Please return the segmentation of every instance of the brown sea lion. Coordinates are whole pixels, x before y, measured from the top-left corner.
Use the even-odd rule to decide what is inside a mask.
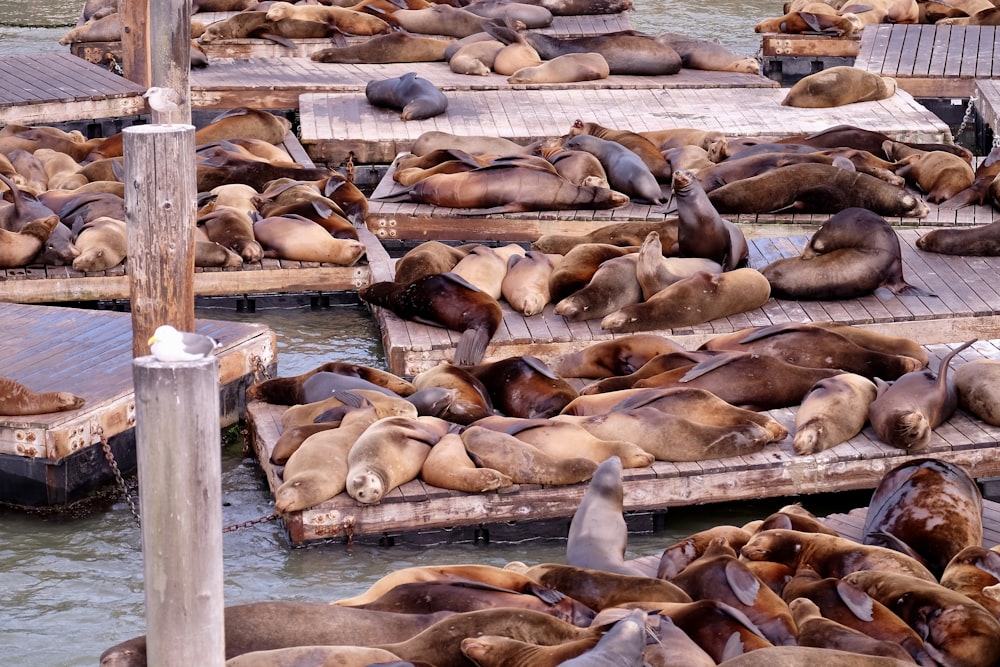
[[[332,34],[332,28],[326,24],[314,21],[293,19],[271,20],[267,18],[267,11],[243,11],[208,25],[197,41],[205,44],[226,40],[253,38],[268,39],[289,48],[295,48],[293,39],[311,39],[327,37]]]
[[[72,265],[74,269],[87,272],[95,272],[107,270],[118,265],[125,259],[127,251],[127,238],[126,225],[124,221],[105,216],[101,216],[83,225],[76,237],[75,244],[80,253],[73,261]]]
[[[450,37],[461,38],[478,33],[483,32],[485,24],[489,19],[462,8],[445,4],[432,3],[431,6],[421,9],[399,9],[385,16],[385,20],[394,26],[412,34],[442,35]]]
[[[366,667],[372,664],[390,663],[398,660],[398,656],[382,649],[354,646],[296,646],[277,649],[246,653],[226,661],[226,667],[293,667],[304,664],[319,665],[335,665],[339,667]]]
[[[597,611],[631,602],[647,601],[668,602],[690,602],[690,597],[679,587],[667,581],[631,574],[614,573],[604,570],[564,564],[544,563],[526,569],[524,573],[541,584],[559,591]]]
[[[310,262],[328,263],[344,266],[353,266],[366,252],[364,244],[357,240],[345,238],[336,238],[320,225],[301,216],[291,215],[265,217],[252,224],[254,237],[264,250],[264,257]]]
[[[766,303],[771,293],[770,284],[760,272],[751,268],[741,268],[719,274],[701,271],[668,286],[646,301],[622,308],[606,316],[601,322],[601,327],[615,333],[626,333],[654,329],[674,329],[701,323],[759,307]]]
[[[482,382],[465,368],[446,363],[442,363],[419,373],[413,379],[413,385],[419,389],[431,387],[442,387],[452,391],[453,395],[447,409],[439,416],[453,422],[467,425],[494,412],[489,392]]]
[[[788,565],[796,569],[808,567],[825,577],[835,577],[842,578],[849,573],[861,570],[891,570],[929,581],[936,581],[934,575],[916,559],[896,551],[882,547],[861,544],[845,538],[816,533],[805,533],[793,530],[773,529],[757,533],[739,551],[743,557],[750,560],[768,560]]]
[[[315,52],[310,57],[314,62],[329,63],[364,64],[407,62],[428,62],[444,60],[444,52],[450,42],[446,40],[427,37],[416,37],[407,32],[394,32],[384,35],[376,35],[361,43],[338,47],[333,47]]]
[[[5,229],[0,229],[0,268],[13,268],[25,266],[42,251],[46,242],[56,227],[60,224],[58,216],[53,214],[47,217],[33,220],[23,225],[19,231],[9,231]]]
[[[905,667],[913,663],[883,656],[874,656],[834,649],[800,646],[783,646],[758,649],[723,661],[718,665],[728,667],[771,667],[779,664],[783,667],[810,667],[816,665],[827,667]]]
[[[513,480],[505,474],[497,470],[477,466],[471,459],[459,434],[455,433],[447,433],[431,449],[421,469],[420,476],[425,483],[442,488],[472,493],[484,492],[507,487],[513,484]]]
[[[677,164],[673,157],[678,151],[687,150],[701,151],[695,147],[686,147],[671,150],[664,153],[675,167],[693,170],[704,191],[709,192],[729,183],[754,176],[773,169],[793,164],[810,163],[819,163],[833,165],[854,170],[854,164],[849,160],[815,152],[803,153],[773,152],[755,153],[744,155],[742,153],[717,163],[708,160],[706,151],[703,158],[700,153],[696,154],[698,161],[694,169]],[[892,173],[896,186],[904,183]]]
[[[924,218],[929,214],[929,209],[923,201],[904,190],[868,174],[846,171],[832,165],[807,163],[783,167],[746,179],[727,184],[708,193],[709,199],[720,213],[766,213],[789,209],[801,212],[834,213],[845,208],[854,207],[866,208],[879,215]]]
[[[781,103],[784,106],[807,108],[830,108],[854,103],[887,99],[895,94],[897,85],[895,79],[881,76],[852,66],[835,66],[802,78],[792,86]]]
[[[600,639],[596,637],[567,642],[553,646],[542,646],[516,640],[500,635],[485,635],[463,639],[460,645],[462,653],[480,667],[556,667],[568,660],[582,654],[594,646]]]
[[[893,548],[921,560],[935,576],[940,576],[948,562],[960,551],[969,546],[981,546],[983,541],[983,497],[975,481],[963,468],[949,462],[933,459],[912,459],[897,466],[883,476],[873,494],[862,531],[863,543]]]
[[[551,162],[559,174],[576,184],[581,185],[587,184],[608,186],[606,172],[598,159],[592,154],[585,151],[578,151],[566,150],[558,138],[550,138],[537,148],[537,152]]]
[[[1000,377],[1000,361],[989,359],[977,359],[965,363],[958,367],[953,375],[959,401],[959,405],[985,422],[994,426],[1000,425]]]
[[[634,251],[634,248],[625,248],[615,245],[603,243],[580,243],[567,251],[558,266],[553,269],[549,279],[549,289],[551,302],[558,303],[588,285],[602,264],[609,260],[622,257]]]
[[[487,345],[502,321],[503,313],[497,301],[457,276],[450,273],[428,275],[409,284],[381,282],[362,287],[359,291],[360,298],[373,305],[386,308],[401,318],[443,327],[462,333],[456,348],[454,362],[458,365],[472,365],[482,361]]]
[[[338,31],[347,34],[368,36],[390,32],[392,28],[386,21],[372,15],[337,6],[319,5],[296,5],[286,2],[274,2],[269,5],[266,14],[266,18],[271,21],[285,21],[289,20],[308,21],[314,21],[330,26],[335,26]]]
[[[640,134],[627,130],[608,128],[593,122],[587,122],[577,119],[569,129],[568,136],[572,137],[585,134],[621,144],[639,156],[658,182],[665,183],[669,182],[671,177],[670,167],[657,147],[648,139]]]
[[[895,172],[917,187],[926,194],[927,201],[934,203],[942,203],[971,187],[976,177],[971,165],[964,159],[951,153],[942,151],[926,151],[913,148],[898,142],[888,141],[883,143],[883,149],[888,157],[896,162]]]
[[[649,204],[664,204],[666,200],[655,176],[650,170],[641,157],[628,148],[617,142],[586,134],[581,134],[572,137],[563,143],[565,149],[576,150],[584,150],[596,156],[604,167],[610,186],[615,190],[629,196],[633,200]],[[664,170],[667,164],[663,159]]]
[[[669,581],[679,574],[690,564],[700,557],[714,541],[721,540],[735,551],[739,550],[752,536],[750,532],[741,527],[726,525],[718,525],[692,534],[668,547],[662,552],[657,569],[657,578]]]
[[[718,601],[705,599],[686,603],[639,603],[648,610],[654,610],[662,617],[667,617],[717,663],[721,663],[734,656],[749,655],[773,646],[763,635],[759,629],[742,613],[730,606]]]
[[[648,361],[657,355],[670,352],[683,351],[683,347],[663,336],[655,334],[632,334],[590,344],[578,351],[563,354],[553,359],[549,366],[562,377],[600,378],[624,375],[634,372]]]
[[[401,111],[400,118],[405,121],[426,119],[444,113],[448,105],[448,98],[439,88],[426,79],[418,77],[415,72],[410,72],[395,78],[369,81],[365,89],[365,95],[369,103],[378,107],[385,107]]]
[[[232,250],[242,257],[246,262],[256,262],[261,260],[264,255],[263,249],[255,237],[252,218],[248,213],[234,208],[218,207],[198,219],[198,225],[203,228],[209,239],[222,245]]]
[[[967,547],[956,554],[946,566],[940,577],[940,583],[947,588],[963,594],[983,606],[996,618],[1000,618],[1000,596],[996,595],[1000,587],[1000,552],[977,545]]]
[[[517,84],[561,83],[599,80],[608,78],[610,72],[607,62],[601,54],[595,53],[568,53],[546,61],[538,65],[520,68],[508,77],[508,83]]]
[[[934,229],[920,236],[916,242],[916,247],[923,251],[954,255],[987,256],[1000,256],[1000,219],[989,224],[958,228]]]
[[[726,271],[749,266],[749,249],[745,238],[738,226],[720,216],[692,171],[678,170],[673,173],[672,186],[678,214],[678,252],[681,256],[705,258],[719,263]]]
[[[415,387],[409,382],[387,371],[363,365],[337,361],[323,363],[308,371],[297,375],[270,379],[256,383],[247,389],[247,400],[259,400],[284,405],[293,405],[307,402],[302,393],[302,384],[316,373],[328,372],[365,379],[401,396],[407,396],[415,391]]]
[[[707,40],[694,38],[686,35],[670,32],[663,32],[656,36],[657,41],[667,44],[677,52],[681,59],[683,67],[698,70],[735,72],[751,74],[760,74],[760,64],[756,58],[748,57],[737,54],[720,44]]]
[[[638,304],[642,301],[642,289],[637,277],[636,270],[638,257],[634,252],[609,259],[601,263],[587,284],[556,303],[555,312],[570,321],[580,321],[605,317],[624,308]]]
[[[789,603],[788,608],[793,616],[797,631],[796,639],[797,645],[840,650],[867,655],[873,655],[889,657],[905,662],[911,662],[911,656],[897,643],[875,639],[864,633],[824,617],[816,604],[807,598],[796,598]]]
[[[867,378],[853,373],[845,373],[820,380],[804,397],[796,414],[793,447],[796,454],[804,455],[820,452],[846,441],[860,433],[867,421],[870,403],[874,400],[877,390],[875,384]]]
[[[865,208],[849,207],[831,216],[810,239],[800,256],[776,260],[761,269],[761,273],[769,280],[773,294],[779,298],[832,300],[854,298],[870,294],[880,287],[885,287],[895,294],[909,294],[923,296],[934,296],[927,291],[906,282],[902,272],[902,253],[897,232],[879,215]]]
[[[521,2],[509,2],[505,0],[475,0],[464,5],[464,9],[483,17],[491,19],[509,20],[519,22],[529,29],[547,27],[552,23],[553,15],[551,11],[541,5]]]
[[[881,158],[887,158],[883,149],[883,143],[891,138],[883,133],[851,125],[842,124],[833,126],[809,135],[799,135],[777,139],[778,144],[788,142],[802,144],[806,144],[820,148],[834,149],[846,147],[867,151]],[[961,156],[971,162],[973,157],[972,152],[961,146],[949,143],[924,143],[902,142],[911,147],[927,150],[944,150]]]
[[[395,262],[395,281],[404,284],[408,284],[419,278],[429,275],[448,272],[474,246],[456,247],[447,245],[438,241],[425,241],[409,251]]]
[[[780,33],[793,34],[816,33],[837,37],[848,37],[863,29],[864,24],[856,14],[850,13],[843,15],[826,2],[801,3],[797,8],[790,8],[783,16],[764,19],[756,24],[754,30],[758,33]]]
[[[997,197],[995,192],[997,176],[1000,176],[1000,145],[993,148],[983,161],[976,168],[974,174],[974,181],[967,189],[953,196],[941,205],[946,209],[957,208],[972,204],[984,205],[988,197],[992,197],[992,201],[997,202]]]
[[[664,246],[668,248],[676,242],[677,234],[677,219],[672,215],[661,221],[639,221],[616,223],[601,226],[586,234],[576,235],[554,234],[544,235],[532,244],[532,248],[545,252],[556,253],[565,255],[577,245],[585,243],[599,243],[624,247],[639,247],[650,231],[657,231]]]
[[[703,361],[709,360],[720,353],[713,351],[695,351],[691,352],[683,351],[662,353],[649,360],[634,372],[624,375],[605,378],[589,384],[579,391],[581,395],[591,395],[600,393],[617,392],[633,388],[638,381],[680,368],[690,368]]]
[[[68,392],[37,392],[17,380],[5,377],[0,377],[0,414],[14,416],[41,414],[79,409],[84,405],[85,399]]]
[[[845,582],[858,586],[898,615],[912,627],[920,627],[926,642],[941,651],[943,664],[962,665],[966,667],[986,667],[1000,661],[1000,623],[984,608],[963,595],[944,587],[933,580],[922,580],[900,571],[878,571],[871,570],[850,573],[843,578]]]
[[[599,465],[589,459],[577,456],[568,458],[554,456],[509,434],[474,425],[470,425],[460,434],[470,457],[478,466],[497,470],[508,476],[515,484],[543,484],[558,485],[575,484],[590,479]]]
[[[572,400],[577,396],[577,391],[539,359],[531,355],[517,355],[468,368],[469,372],[483,383],[490,395],[493,406],[507,416],[525,418],[544,418],[557,414]]]
[[[929,443],[933,429],[951,417],[958,405],[957,393],[953,381],[948,380],[948,366],[955,355],[971,345],[976,340],[970,340],[949,352],[941,361],[937,375],[928,369],[910,372],[902,376],[890,385],[877,379],[878,392],[869,409],[869,421],[881,440],[887,444],[913,452],[926,448]]]
[[[928,362],[928,355],[926,350],[916,342],[906,337],[888,335],[875,332],[862,327],[842,323],[817,321],[811,323],[811,326],[820,327],[833,331],[868,349],[888,354],[898,354],[908,356],[917,360],[922,366],[926,366]]]

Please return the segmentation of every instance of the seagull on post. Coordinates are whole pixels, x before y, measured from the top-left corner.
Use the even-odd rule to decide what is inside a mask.
[[[173,112],[177,110],[182,101],[180,94],[174,89],[167,87],[149,87],[143,95],[147,102],[152,112],[152,119],[154,124],[168,124],[170,123]]]
[[[153,355],[158,361],[165,362],[190,361],[209,357],[220,344],[217,340],[209,336],[188,332],[182,332],[169,325],[162,325],[157,328],[148,342]]]

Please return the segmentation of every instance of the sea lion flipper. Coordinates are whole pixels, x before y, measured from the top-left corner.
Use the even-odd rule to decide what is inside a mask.
[[[544,586],[540,584],[530,583],[526,588],[524,592],[529,593],[548,604],[555,604],[566,597],[563,593],[555,589]]]
[[[296,49],[297,45],[292,40],[270,32],[264,32],[254,36],[271,41],[290,49]]]
[[[522,355],[522,361],[532,369],[547,378],[555,380],[563,379],[553,371],[541,360],[531,355]]]
[[[895,295],[904,295],[928,297],[937,297],[936,294],[914,285],[904,282],[900,285],[892,286],[887,286]]]
[[[725,365],[733,361],[746,353],[731,353],[733,354],[724,353],[705,361],[703,361],[693,366],[685,375],[680,378],[679,382],[688,382]]]
[[[912,547],[894,535],[884,531],[873,531],[865,535],[865,544],[884,547],[910,556],[923,564],[926,560],[918,554]]]
[[[332,392],[332,395],[339,400],[346,406],[353,408],[362,408],[367,401],[364,397],[350,390],[339,389]]]
[[[754,605],[760,588],[760,581],[746,566],[735,560],[731,560],[725,564],[725,575],[728,583],[734,594],[741,603],[748,606]]]
[[[836,585],[836,589],[840,598],[852,613],[856,617],[860,620],[869,622],[873,620],[874,616],[874,601],[867,593],[848,583],[839,580]]]
[[[472,328],[464,330],[460,337],[455,350],[454,364],[460,366],[474,365],[480,363],[485,355],[485,351],[491,336],[487,330],[480,328]]]
[[[478,292],[482,291],[477,287],[458,274],[449,271],[441,274],[440,275],[445,278],[474,291]]]

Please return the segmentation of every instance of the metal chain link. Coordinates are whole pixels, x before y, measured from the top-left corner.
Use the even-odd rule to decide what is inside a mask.
[[[956,132],[955,136],[961,136],[966,129],[972,118],[974,110],[974,104],[979,98],[978,91],[974,91],[970,98],[964,113],[963,118]]]
[[[259,355],[252,355],[251,362],[254,368],[255,381],[268,380],[272,379],[265,366],[262,359]]]
[[[101,444],[102,449],[105,457],[128,504],[137,526],[141,526],[140,516],[135,503],[129,491],[115,459],[108,440],[104,434],[103,427],[98,426],[97,431]]]
[[[272,514],[255,519],[249,520],[239,523],[232,524],[227,526],[222,529],[222,533],[233,532],[239,529],[246,528],[273,521],[279,518],[281,514],[273,513]]]
[[[111,72],[120,76],[124,76],[124,70],[121,61],[112,53],[105,53],[104,58],[107,63],[107,69]]]
[[[354,184],[355,182],[355,171],[354,154],[353,152],[349,152],[348,158],[344,166],[346,174],[346,178],[349,183]]]

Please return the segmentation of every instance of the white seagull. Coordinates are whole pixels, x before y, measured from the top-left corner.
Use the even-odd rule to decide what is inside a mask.
[[[217,340],[209,336],[187,332],[182,332],[169,325],[163,325],[158,327],[148,342],[153,355],[158,361],[165,362],[190,361],[205,358],[212,355],[213,351],[221,345]]]
[[[152,112],[152,119],[154,124],[165,124],[160,121],[170,121],[172,113],[178,109],[182,99],[179,93],[174,89],[167,87],[149,87],[143,95],[147,102]]]

